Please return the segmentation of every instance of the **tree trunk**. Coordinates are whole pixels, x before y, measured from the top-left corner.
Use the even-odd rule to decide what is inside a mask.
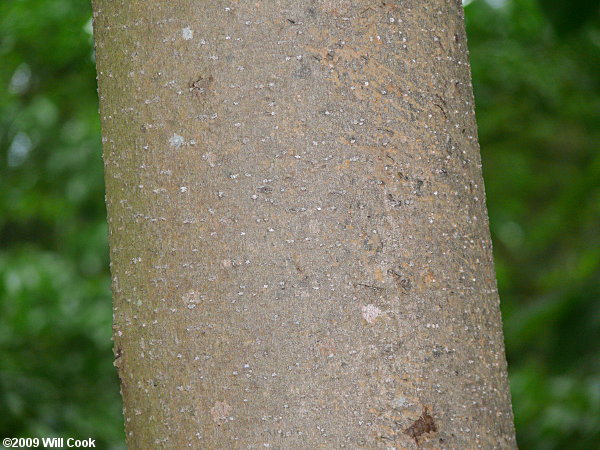
[[[113,281],[115,361],[121,380],[128,446],[133,449],[178,448],[515,448],[515,443],[500,316],[484,196],[462,10],[460,0],[399,1],[285,0],[274,1],[94,0],[94,15]]]

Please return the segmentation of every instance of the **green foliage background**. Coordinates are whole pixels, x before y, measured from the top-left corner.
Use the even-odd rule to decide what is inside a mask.
[[[511,384],[520,447],[535,449],[592,449],[600,442],[600,150],[600,21],[595,0],[474,0],[465,4],[480,137],[500,292],[502,301]],[[100,448],[122,449],[124,437],[117,377],[112,366],[111,315],[102,165],[89,1],[85,0],[7,0],[0,2],[0,436],[94,437]]]

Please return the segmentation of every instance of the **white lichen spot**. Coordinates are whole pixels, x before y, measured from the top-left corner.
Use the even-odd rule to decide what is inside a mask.
[[[217,401],[210,411],[214,421],[218,423],[221,421],[226,421],[231,409],[230,405],[224,402]]]
[[[407,399],[404,397],[396,397],[392,402],[393,407],[398,409],[406,407],[409,403]]]
[[[177,148],[184,144],[184,139],[182,136],[175,134],[169,139],[169,143],[172,147]]]
[[[382,311],[374,305],[370,304],[366,305],[362,305],[361,309],[363,318],[369,323],[373,323],[376,319],[376,318],[382,314]]]
[[[183,295],[183,300],[186,304],[187,309],[193,309],[197,306],[196,305],[202,302],[203,297],[204,296],[199,293],[193,290],[189,291]]]
[[[182,36],[184,40],[189,40],[193,39],[193,37],[194,31],[189,27],[187,27],[182,29]]]

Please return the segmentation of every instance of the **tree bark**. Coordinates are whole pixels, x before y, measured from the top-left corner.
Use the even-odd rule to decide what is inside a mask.
[[[499,307],[485,203],[462,10],[460,0],[397,1],[285,0],[274,1],[94,0],[94,17],[113,282],[115,361],[121,381],[128,446],[133,449],[166,448],[515,448],[515,443]]]

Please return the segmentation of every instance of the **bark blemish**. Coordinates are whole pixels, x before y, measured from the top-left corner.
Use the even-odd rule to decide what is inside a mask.
[[[389,269],[387,273],[393,276],[395,280],[397,285],[406,293],[411,290],[412,286],[412,282],[409,278],[405,278],[402,274],[392,269]]]
[[[193,39],[193,37],[194,31],[189,27],[187,27],[182,29],[182,38],[185,40],[189,40]]]
[[[222,421],[226,421],[229,414],[231,410],[231,406],[224,402],[217,401],[210,411],[214,421],[220,425]]]
[[[356,285],[371,289],[375,291],[381,291],[384,289],[381,287],[370,284],[364,283],[357,283]]]
[[[406,429],[403,433],[409,436],[415,440],[418,447],[419,445],[419,438],[423,435],[429,433],[433,433],[437,431],[437,426],[435,422],[433,417],[430,415],[427,407],[423,407],[423,411],[421,415],[411,426]]]
[[[117,345],[114,352],[114,360],[113,365],[118,368],[120,368],[121,363],[120,359],[122,355],[123,352],[121,346],[119,345]]]
[[[183,137],[177,134],[172,134],[174,135],[169,138],[169,143],[172,147],[177,148],[181,147],[184,143],[185,141]]]
[[[197,98],[200,98],[206,94],[209,88],[212,84],[214,80],[212,76],[205,76],[207,77],[200,76],[195,80],[190,83],[189,88],[192,95]]]
[[[374,305],[370,304],[366,305],[361,306],[362,315],[365,320],[368,323],[373,323],[376,319],[376,318],[382,314],[382,311]]]

